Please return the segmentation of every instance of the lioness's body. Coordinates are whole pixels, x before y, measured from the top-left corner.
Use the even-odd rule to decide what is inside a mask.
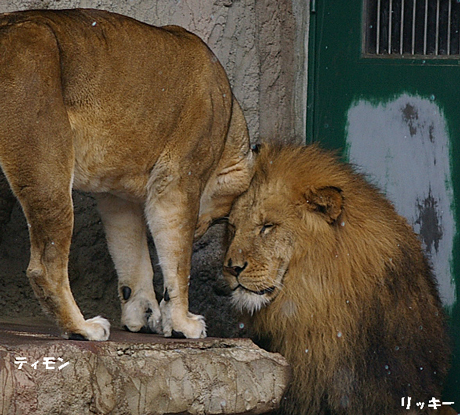
[[[205,327],[202,318],[188,313],[187,289],[193,235],[202,236],[212,220],[227,213],[234,198],[246,188],[251,176],[252,162],[246,125],[240,109],[231,92],[225,72],[215,57],[199,38],[178,27],[156,28],[123,16],[95,10],[69,10],[65,11],[35,11],[4,14],[0,18],[0,164],[15,194],[21,203],[30,227],[31,257],[28,274],[35,291],[43,306],[54,315],[64,333],[74,333],[90,339],[100,340],[108,338],[108,323],[99,318],[85,322],[71,295],[67,279],[67,263],[73,216],[70,189],[74,188],[96,193],[110,249],[119,277],[120,296],[122,300],[122,322],[131,330],[138,330],[144,326],[170,334],[174,330],[190,337],[205,336]],[[165,279],[166,300],[162,306],[162,328],[152,285],[153,273],[146,243],[146,221],[152,233]]]
[[[229,217],[234,233],[226,258],[225,274],[233,291],[233,301],[238,308],[250,314],[250,323],[256,336],[263,339],[267,347],[284,355],[293,368],[293,382],[282,405],[282,414],[301,415],[339,414],[356,415],[437,414],[427,405],[432,398],[441,399],[441,387],[447,371],[449,358],[449,344],[442,308],[434,278],[422,251],[420,242],[406,221],[380,193],[347,165],[339,162],[330,154],[313,147],[263,148],[257,160],[256,171],[248,191],[237,199]],[[416,402],[426,402],[422,411]]]

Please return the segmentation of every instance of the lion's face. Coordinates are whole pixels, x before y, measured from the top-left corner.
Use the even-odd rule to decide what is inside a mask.
[[[233,293],[233,302],[236,307],[252,314],[273,301],[283,289],[289,268],[291,263],[312,254],[323,237],[333,237],[333,228],[342,208],[342,197],[340,188],[329,186],[317,188],[291,181],[288,175],[278,174],[282,166],[277,166],[275,161],[271,166],[270,161],[262,154],[259,160],[259,169],[248,191],[237,199],[230,214],[228,227],[230,243],[224,263],[224,275]],[[260,165],[265,163],[265,169],[260,170]]]
[[[269,195],[257,200],[254,187],[236,202],[229,218],[229,235],[232,241],[227,253],[224,268],[224,273],[233,292],[233,301],[238,308],[245,309],[251,313],[260,309],[276,297],[282,287],[283,279],[292,255],[296,236],[287,223],[280,223],[278,211],[279,207],[274,204]]]

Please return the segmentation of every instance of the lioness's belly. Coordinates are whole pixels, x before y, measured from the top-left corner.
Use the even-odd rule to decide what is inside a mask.
[[[75,117],[69,117],[72,126],[75,163],[74,167],[73,188],[79,190],[95,193],[106,192],[114,194],[124,198],[141,201],[145,199],[149,174],[158,156],[158,151],[154,151],[153,145],[146,146],[141,140],[133,148],[133,140],[128,141],[122,132],[105,128],[91,128],[82,122],[75,122]]]
[[[125,199],[136,201],[143,201],[146,197],[146,191],[148,179],[148,175],[142,175],[115,173],[105,171],[91,172],[87,169],[76,163],[74,172],[73,189],[94,193],[110,193],[121,197]]]

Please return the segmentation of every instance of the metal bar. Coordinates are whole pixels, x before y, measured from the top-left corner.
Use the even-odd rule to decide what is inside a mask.
[[[416,6],[417,0],[413,0],[413,6],[412,25],[412,37],[411,54],[414,55],[415,55],[415,36],[416,18]]]
[[[447,35],[447,55],[450,55],[451,53],[450,48],[451,50],[451,11],[452,5],[450,0],[448,2],[448,12]]]
[[[439,17],[440,11],[440,0],[437,0],[436,9],[436,27],[435,46],[435,55],[438,56],[439,54],[439,25],[440,15]]]
[[[380,53],[380,18],[381,4],[381,0],[377,0],[377,22],[376,45],[376,54],[379,55]]]
[[[403,55],[403,42],[404,36],[403,38],[404,26],[404,0],[402,0],[401,3],[401,8],[400,21],[401,19],[400,26],[400,55]]]
[[[389,21],[388,28],[389,26],[388,33],[388,53],[391,54],[392,52],[392,22],[393,18],[392,9],[392,0],[390,0],[389,3]]]
[[[427,49],[427,40],[428,22],[428,0],[425,0],[425,7],[424,26],[424,40],[423,51],[423,55],[426,55]]]

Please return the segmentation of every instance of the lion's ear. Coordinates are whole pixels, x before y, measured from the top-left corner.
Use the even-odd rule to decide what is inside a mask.
[[[342,212],[344,199],[340,188],[331,186],[315,189],[308,189],[304,194],[306,205],[310,210],[323,214],[327,222],[331,224],[334,223]]]

